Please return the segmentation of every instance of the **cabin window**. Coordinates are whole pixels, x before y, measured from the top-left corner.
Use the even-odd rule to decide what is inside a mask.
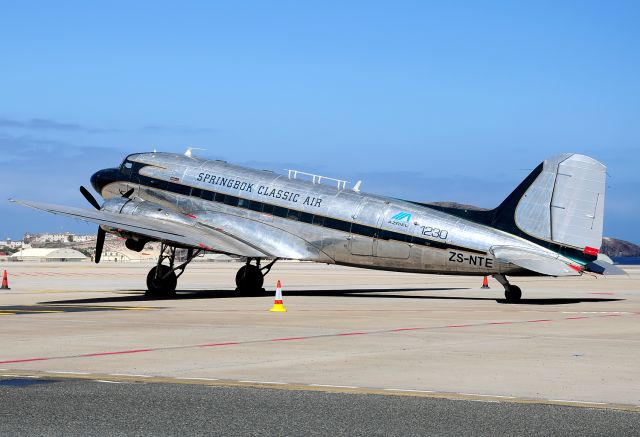
[[[309,213],[304,212],[300,212],[300,221],[307,223],[312,223],[313,219],[313,215]]]
[[[239,198],[234,196],[228,195],[226,195],[225,198],[224,203],[231,206],[237,206],[239,201]]]
[[[297,221],[300,220],[300,212],[299,212],[295,210],[289,210],[288,212],[288,216],[286,216],[290,219],[295,220]]]
[[[274,206],[269,204],[264,204],[263,211],[263,213],[268,214],[273,214],[274,208]]]
[[[288,209],[286,208],[281,207],[277,206],[274,206],[273,213],[273,215],[286,218],[287,216]]]
[[[263,206],[262,202],[250,201],[249,204],[249,209],[260,212],[262,212]]]

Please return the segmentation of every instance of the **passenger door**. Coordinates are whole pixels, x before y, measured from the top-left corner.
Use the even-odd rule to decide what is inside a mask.
[[[374,248],[374,242],[377,237],[379,226],[380,217],[385,208],[384,202],[369,198],[363,198],[352,218],[351,230],[349,247],[351,255],[368,256],[373,256]]]
[[[374,248],[376,257],[395,259],[409,259],[411,252],[411,244],[414,225],[412,218],[412,212],[408,211],[403,211],[392,205],[386,205],[385,212],[380,217],[380,228]]]

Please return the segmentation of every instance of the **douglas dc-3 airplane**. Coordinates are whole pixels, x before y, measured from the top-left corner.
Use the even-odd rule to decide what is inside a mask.
[[[246,257],[246,264],[237,271],[236,284],[240,292],[260,291],[265,276],[278,259],[290,259],[394,271],[460,275],[491,275],[504,286],[507,301],[516,302],[521,298],[521,289],[508,281],[507,276],[575,276],[587,272],[602,274],[620,272],[617,268],[597,258],[602,238],[606,167],[590,157],[576,154],[563,154],[546,159],[495,209],[484,211],[468,210],[414,202],[361,193],[358,185],[347,189],[347,182],[292,170],[286,175],[193,157],[190,148],[184,155],[152,152],[128,155],[119,167],[100,170],[91,177],[91,185],[105,200],[101,206],[84,186],[80,191],[95,210],[15,200],[19,204],[99,224],[94,262],[99,263],[106,231],[124,237],[129,250],[141,251],[147,242],[161,242],[161,255],[147,276],[148,296],[171,296],[175,294],[177,279],[191,260],[204,250]],[[187,261],[177,264],[176,249],[187,249]]]

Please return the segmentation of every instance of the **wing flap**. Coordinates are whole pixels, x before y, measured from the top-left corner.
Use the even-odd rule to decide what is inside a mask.
[[[580,268],[568,264],[560,259],[556,256],[541,252],[529,250],[520,247],[504,246],[493,246],[490,251],[498,261],[510,263],[534,272],[551,276],[580,276]]]
[[[36,202],[17,200],[10,200],[20,205],[97,224],[113,229],[125,231],[144,236],[154,240],[172,244],[249,257],[269,257],[269,254],[226,233],[219,232],[214,229],[201,227],[196,223],[190,225],[152,218],[141,215],[128,215],[100,210],[95,210]]]

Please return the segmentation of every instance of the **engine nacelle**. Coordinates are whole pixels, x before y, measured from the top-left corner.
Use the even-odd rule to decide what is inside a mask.
[[[195,225],[194,218],[167,208],[155,203],[137,199],[130,199],[122,197],[108,199],[103,205],[101,210],[119,214],[135,216],[141,216],[152,219],[183,224],[191,226]],[[126,244],[127,248],[139,252],[149,240],[129,232],[120,232],[116,229],[113,229],[109,231],[115,233],[127,239]]]
[[[127,238],[125,242],[125,246],[130,250],[137,252],[141,252],[148,241],[148,240],[140,238],[141,239],[131,238]]]

